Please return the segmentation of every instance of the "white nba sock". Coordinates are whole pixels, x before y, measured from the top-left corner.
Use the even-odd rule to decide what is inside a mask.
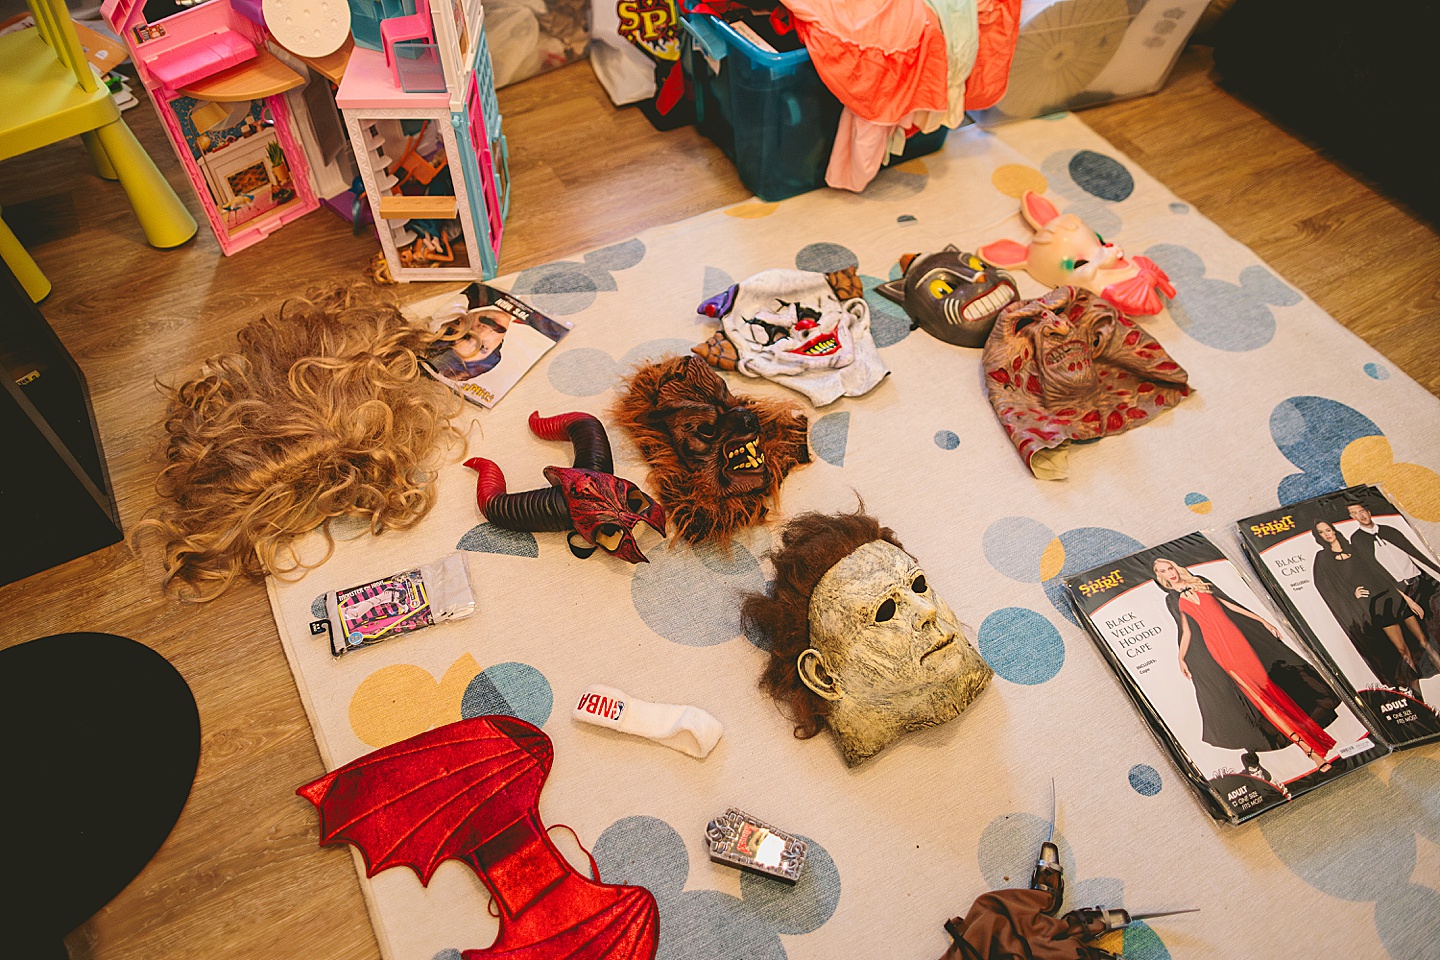
[[[607,727],[625,733],[647,738],[697,758],[705,758],[723,735],[723,726],[707,712],[694,706],[652,703],[633,698],[617,688],[592,683],[582,694],[572,712],[573,718],[578,721]]]

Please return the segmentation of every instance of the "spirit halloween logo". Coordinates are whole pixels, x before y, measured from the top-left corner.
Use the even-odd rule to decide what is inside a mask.
[[[1295,523],[1292,515],[1287,515],[1279,519],[1251,525],[1250,530],[1253,535],[1262,538],[1293,530],[1295,529]]]
[[[1080,584],[1078,588],[1083,595],[1087,598],[1121,585],[1126,582],[1118,569],[1106,575]]]
[[[618,32],[624,38],[657,60],[676,61],[679,57],[679,40],[677,30],[677,17],[673,0],[618,0],[616,7],[619,20]]]

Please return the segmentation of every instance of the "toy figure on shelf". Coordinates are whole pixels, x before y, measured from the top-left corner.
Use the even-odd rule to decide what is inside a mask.
[[[965,916],[949,919],[944,926],[954,942],[939,960],[1119,960],[1119,955],[1096,946],[1095,941],[1138,920],[1194,912],[1192,909],[1133,914],[1121,909],[1081,908],[1059,915],[1064,895],[1063,873],[1056,844],[1048,840],[1042,843],[1041,854],[1033,870],[1030,889],[1002,889],[978,896]]]
[[[419,129],[409,137],[399,158],[389,166],[398,181],[389,189],[394,197],[419,197],[455,198],[455,192],[450,165],[443,146],[433,134],[431,120],[418,123]],[[467,263],[463,231],[457,221],[430,216],[402,220],[404,228],[415,238],[406,246],[397,248],[401,265],[407,267],[424,267],[458,262],[462,267]],[[407,125],[401,122],[401,130],[405,133]],[[380,206],[385,207],[387,202],[383,197]]]
[[[629,377],[613,414],[632,436],[651,469],[651,478],[680,536],[689,541],[727,541],[738,528],[762,522],[791,468],[811,462],[807,440],[808,420],[798,406],[783,401],[733,396],[721,378],[698,357],[692,356],[672,357],[642,366]]]
[[[766,592],[747,595],[741,607],[748,635],[764,637],[770,654],[760,685],[790,713],[796,737],[809,738],[827,728],[836,736],[845,763],[852,767],[875,755],[906,732],[944,723],[959,715],[986,687],[994,673],[971,645],[955,615],[930,584],[920,564],[902,548],[893,531],[859,512],[832,516],[809,512],[794,519],[782,530],[782,546],[771,555],[776,575]]]
[[[635,484],[614,475],[611,448],[603,426],[593,415],[572,412],[542,419],[536,411],[528,419],[532,432],[546,440],[570,439],[576,449],[572,468],[548,466],[543,473],[553,486],[517,494],[506,493],[504,474],[492,460],[472,457],[464,464],[477,472],[477,504],[487,520],[499,527],[519,531],[572,531],[571,550],[580,558],[589,557],[596,547],[629,563],[648,562],[636,542],[635,531],[643,523],[665,536],[665,509]],[[577,536],[584,542],[578,545],[572,537]]]
[[[473,869],[498,907],[499,933],[490,947],[465,951],[465,957],[550,958],[558,960],[653,960],[658,946],[659,916],[654,896],[642,887],[608,884],[579,874],[552,842],[538,812],[539,797],[554,760],[554,745],[540,729],[510,716],[482,716],[447,724],[368,754],[297,790],[320,814],[320,844],[350,843],[363,853],[369,878],[393,866],[409,866],[426,886],[443,861],[456,859]]]
[[[1014,279],[1002,269],[989,268],[972,254],[962,252],[952,244],[934,254],[905,254],[900,257],[901,277],[875,287],[877,293],[902,306],[913,321],[912,328],[922,328],[932,336],[947,343],[965,347],[982,347],[1000,311],[1019,297]]]
[[[979,248],[979,257],[996,267],[1022,269],[1046,286],[1073,285],[1103,296],[1129,316],[1147,316],[1157,314],[1165,307],[1160,295],[1173,298],[1177,292],[1162,269],[1144,255],[1128,258],[1117,244],[1109,243],[1075,214],[1061,214],[1052,202],[1031,190],[1022,195],[1021,212],[1026,222],[1037,232],[1028,246],[1012,240],[999,240]]]
[[[1029,469],[1039,479],[1064,479],[1068,474],[1068,446],[1071,441],[1086,441],[1124,432],[1165,411],[1189,396],[1188,375],[1157,341],[1106,300],[1075,286],[1062,286],[1039,298],[1013,304],[1002,311],[981,354],[987,392],[999,421]]]
[[[863,396],[889,374],[870,334],[870,314],[853,267],[838,287],[821,273],[777,268],[756,274],[702,303],[696,312],[721,320],[722,329],[709,340],[691,351],[722,369],[734,369],[750,377],[763,377],[804,394],[817,408],[844,396]]]

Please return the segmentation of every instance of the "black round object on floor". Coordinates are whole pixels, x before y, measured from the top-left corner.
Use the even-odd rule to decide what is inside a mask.
[[[140,643],[110,634],[75,633],[47,637],[0,650],[0,730],[5,742],[5,788],[0,791],[0,824],[4,824],[7,868],[12,893],[0,899],[0,936],[16,958],[66,956],[62,939],[101,908],[138,875],[160,847],[178,819],[194,780],[200,749],[199,716],[192,693],[178,671],[162,656]]]

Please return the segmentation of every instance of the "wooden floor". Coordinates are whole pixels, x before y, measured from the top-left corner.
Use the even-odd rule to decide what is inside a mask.
[[[195,691],[203,723],[203,754],[190,802],[169,841],[139,879],[68,940],[74,958],[169,960],[173,958],[373,958],[379,956],[348,853],[317,849],[314,811],[292,791],[323,771],[260,584],[242,585],[208,606],[185,606],[157,594],[155,563],[117,546],[0,590],[0,647],[65,630],[107,631],[140,639],[174,661]],[[311,285],[358,279],[377,244],[321,210],[235,257],[223,258],[207,228],[185,248],[163,252],[147,248],[118,186],[94,179],[77,140],[0,164],[0,201],[5,217],[55,284],[43,310],[88,377],[122,517],[128,528],[152,502],[161,401],[153,380],[182,377],[206,355],[231,348],[235,331],[258,312]],[[1440,241],[1435,232],[1221,91],[1210,78],[1208,52],[1194,47],[1182,58],[1167,88],[1152,98],[1091,109],[1083,119],[1433,392],[1440,392]],[[691,129],[656,134],[635,110],[615,111],[583,62],[501,91],[515,192],[501,267],[506,273],[584,250],[748,196],[725,158]],[[198,217],[198,208],[147,102],[125,116]]]

